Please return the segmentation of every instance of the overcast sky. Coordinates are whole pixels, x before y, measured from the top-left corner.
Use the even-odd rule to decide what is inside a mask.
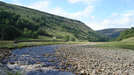
[[[3,1],[9,3],[20,5],[36,9],[50,13],[66,17],[73,19],[79,20],[83,22],[90,27],[95,30],[98,30],[108,28],[126,28],[134,26],[134,0],[0,0],[1,1]]]

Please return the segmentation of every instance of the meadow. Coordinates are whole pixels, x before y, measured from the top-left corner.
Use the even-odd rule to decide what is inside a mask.
[[[10,49],[19,48],[27,47],[36,46],[46,45],[50,45],[63,44],[86,44],[89,42],[70,42],[72,41],[68,42],[57,42],[53,41],[47,42],[25,42],[27,41],[23,42],[20,42],[16,43],[13,41],[0,41],[0,48],[6,48]]]
[[[107,42],[95,45],[98,47],[106,47],[115,48],[119,48],[130,49],[134,50],[134,38],[132,36],[131,38],[125,39],[121,41],[119,41]]]

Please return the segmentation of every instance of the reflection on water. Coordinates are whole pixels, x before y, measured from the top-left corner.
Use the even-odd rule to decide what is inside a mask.
[[[51,45],[49,46],[45,46],[29,47],[20,49],[16,49],[13,51],[11,56],[7,59],[2,62],[6,63],[9,68],[15,71],[17,70],[18,72],[18,70],[22,72],[25,72],[25,74],[30,75],[75,75],[70,72],[62,72],[57,70],[56,68],[62,67],[60,65],[59,67],[59,62],[57,58],[53,56],[49,55],[47,57],[43,56],[47,54],[51,54],[55,53],[55,49],[61,46],[62,45]]]
[[[42,73],[44,72],[38,72],[34,71],[27,74],[30,75],[73,75],[73,74],[69,72],[65,72],[55,71],[49,71]]]

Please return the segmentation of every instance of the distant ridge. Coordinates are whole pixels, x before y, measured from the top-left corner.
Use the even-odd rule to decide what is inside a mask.
[[[107,29],[100,30],[96,31],[107,36],[111,39],[113,39],[117,38],[120,34],[122,32],[128,29],[129,28],[111,28]]]

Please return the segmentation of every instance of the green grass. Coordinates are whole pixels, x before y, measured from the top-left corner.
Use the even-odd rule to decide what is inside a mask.
[[[133,44],[134,40],[134,37],[133,37],[126,39],[122,40],[122,42],[132,42]]]
[[[19,48],[26,47],[35,46],[48,45],[61,44],[84,44],[89,42],[70,42],[72,41],[68,42],[20,42],[16,44],[12,41],[0,41],[0,48]]]
[[[122,41],[108,42],[101,44],[95,45],[98,47],[106,47],[115,48],[119,48],[130,49],[134,50],[134,40],[132,40],[126,39]],[[127,40],[127,41],[126,42],[126,40]]]
[[[47,45],[62,44],[87,44],[87,43],[93,46],[93,45],[99,47],[103,47],[107,48],[105,47],[112,48],[121,48],[130,49],[134,50],[134,37],[132,38],[125,39],[121,41],[109,42],[90,42],[90,43],[86,41],[82,42],[70,42],[72,41],[68,42],[20,42],[16,44],[12,41],[0,41],[0,48],[20,48],[25,47],[36,46]]]
[[[13,41],[0,41],[0,48],[13,48],[15,46]]]

